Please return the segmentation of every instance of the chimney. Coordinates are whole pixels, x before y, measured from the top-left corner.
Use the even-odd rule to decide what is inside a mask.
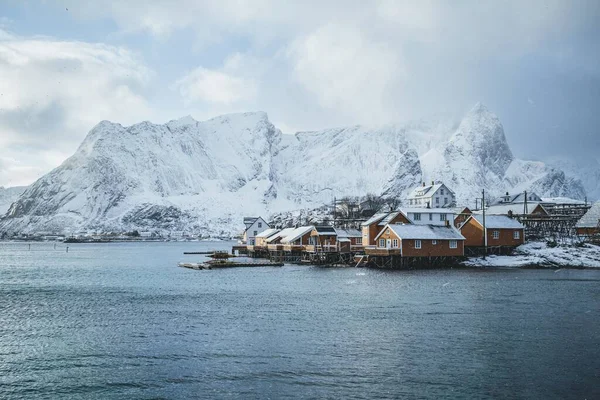
[[[445,221],[445,226],[448,227],[450,227],[450,221],[448,220]]]
[[[431,183],[432,186],[436,183],[432,180]]]
[[[425,182],[422,182],[422,186],[425,187]]]
[[[506,193],[506,196],[510,195],[509,194],[508,190]]]

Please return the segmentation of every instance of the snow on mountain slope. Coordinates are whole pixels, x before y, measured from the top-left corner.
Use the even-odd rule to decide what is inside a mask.
[[[582,198],[586,195],[580,181],[565,176],[563,172],[549,167],[543,163],[515,159],[506,140],[503,127],[497,116],[481,104],[477,104],[463,119],[457,129],[449,138],[447,142],[441,142],[420,156],[424,180],[442,180],[455,191],[458,202],[462,204],[473,204],[475,196],[480,196],[480,190],[485,187],[491,196],[496,196],[506,191],[513,192],[528,190],[550,197],[564,196]]]
[[[348,128],[334,129],[317,132],[303,132],[295,134],[295,140],[290,141],[286,147],[281,150],[276,160],[279,177],[277,184],[277,190],[283,198],[288,199],[299,205],[308,203],[313,206],[330,203],[334,196],[372,193],[400,196],[404,190],[420,181],[421,172],[416,151],[411,148],[401,132],[393,127],[374,129],[356,126]]]
[[[270,186],[272,151],[278,144],[281,134],[269,121],[265,113],[250,113],[218,117],[202,123],[186,119],[159,126],[146,122],[128,127],[103,121],[93,129],[74,155],[57,168],[33,184],[9,210],[3,223],[4,229],[11,231],[57,231],[67,227],[73,232],[85,229],[89,230],[158,229],[162,231],[190,229],[201,230],[215,234],[245,213],[255,214],[263,210],[262,201]]]
[[[284,135],[270,123],[265,113],[230,114],[199,123],[189,116],[163,125],[146,122],[127,127],[105,121],[100,123],[91,131],[73,156],[29,187],[10,207],[0,224],[0,232],[57,232],[69,234],[84,231],[125,231],[134,229],[162,233],[184,230],[197,234],[224,235],[240,233],[244,215],[261,215],[268,217],[271,213],[316,208],[336,197],[364,195],[370,193],[400,197],[422,181],[441,180],[455,190],[459,204],[471,205],[484,187],[492,195],[507,191],[535,190],[540,196],[582,198],[586,195],[580,181],[542,163],[515,159],[506,140],[500,120],[482,105],[476,105],[459,123],[423,122],[376,128],[358,126]]]
[[[20,195],[24,192],[27,187],[25,186],[19,186],[11,187],[7,188],[0,186],[0,217],[6,213],[12,203],[18,199]]]
[[[563,171],[568,179],[577,179],[581,180],[587,194],[588,199],[593,201],[600,200],[600,155],[595,159],[576,159],[552,158],[548,160],[548,164],[554,168]]]

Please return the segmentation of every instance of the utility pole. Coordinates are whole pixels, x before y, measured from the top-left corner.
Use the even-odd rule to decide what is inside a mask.
[[[482,200],[481,205],[482,203],[483,217],[483,229],[484,249],[484,253],[483,257],[484,261],[486,259],[487,249],[487,231],[486,227],[485,206],[485,189],[483,189],[482,192]]]
[[[526,215],[528,214],[527,203],[527,191],[524,191],[525,200],[524,201],[524,210],[523,214]]]

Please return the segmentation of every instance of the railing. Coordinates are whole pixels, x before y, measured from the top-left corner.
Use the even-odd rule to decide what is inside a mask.
[[[318,252],[316,253],[325,252],[337,252],[338,250],[337,245],[308,245],[304,247],[307,252]]]
[[[365,247],[365,254],[369,255],[380,256],[397,255],[401,255],[401,249],[399,248],[380,248],[373,246],[367,246],[369,247]]]
[[[291,251],[303,251],[305,246],[301,245],[294,245],[284,244],[283,246],[283,250],[286,251],[290,252]]]

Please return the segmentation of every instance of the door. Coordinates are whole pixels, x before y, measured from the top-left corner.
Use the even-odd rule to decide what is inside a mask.
[[[391,241],[392,243],[391,239],[387,239],[386,244],[386,248],[389,249],[391,248]]]

